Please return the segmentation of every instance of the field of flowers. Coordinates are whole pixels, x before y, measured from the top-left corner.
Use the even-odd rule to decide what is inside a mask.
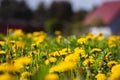
[[[26,34],[21,31],[23,30],[14,30],[10,29],[7,34],[6,36],[5,36],[1,34],[0,37],[0,80],[120,80],[120,36],[115,36],[111,35],[110,37],[106,38],[100,33],[96,36],[94,36],[90,33],[80,36],[73,36],[75,35],[69,36],[62,36],[60,31],[56,31],[54,36],[48,36],[44,31],[29,33]]]

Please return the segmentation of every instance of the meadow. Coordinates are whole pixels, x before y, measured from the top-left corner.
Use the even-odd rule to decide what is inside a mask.
[[[118,36],[112,35],[106,38],[101,32],[96,36],[92,35],[92,33],[85,34],[80,36],[70,35],[72,36],[63,36],[61,32],[59,31],[55,31],[55,33],[53,36],[47,35],[48,34],[42,31],[30,33],[25,33],[21,30],[15,30],[9,29],[7,35],[4,35],[0,34],[0,80],[120,80],[120,36]]]

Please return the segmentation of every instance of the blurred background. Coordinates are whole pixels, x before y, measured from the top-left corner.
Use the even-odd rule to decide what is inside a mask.
[[[120,0],[0,0],[0,33],[6,34],[8,29],[10,28],[15,29],[21,29],[25,32],[27,33],[35,31],[39,31],[41,30],[45,31],[49,34],[53,34],[55,32],[53,31],[59,30],[65,35],[70,35],[72,34],[77,35],[84,34],[90,32],[91,32],[96,35],[99,31],[103,32],[105,36],[109,36],[111,33],[115,35],[120,34]]]

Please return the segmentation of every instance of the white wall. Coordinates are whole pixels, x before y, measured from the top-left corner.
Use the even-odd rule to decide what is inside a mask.
[[[102,32],[105,37],[107,37],[111,35],[112,33],[112,32],[110,28],[111,27],[105,26],[98,27],[94,26],[95,27],[91,27],[89,30],[90,33],[91,31],[93,35],[98,35],[99,32]]]

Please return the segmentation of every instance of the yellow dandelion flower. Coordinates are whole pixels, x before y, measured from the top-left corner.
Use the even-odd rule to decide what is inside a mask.
[[[87,40],[92,40],[96,39],[96,35],[95,37],[92,33],[88,33],[88,35],[86,37]]]
[[[18,30],[15,30],[13,35],[14,37],[23,36],[24,34],[22,30],[20,29],[16,29]]]
[[[0,41],[0,45],[3,46],[5,45],[5,41]]]
[[[24,69],[24,65],[20,63],[15,62],[14,65],[15,69],[19,72],[22,72]]]
[[[87,41],[87,39],[85,38],[79,38],[77,41],[77,43],[81,44],[85,44]]]
[[[113,66],[111,70],[112,74],[110,76],[110,80],[120,80],[120,64],[116,64],[118,65]]]
[[[27,36],[28,38],[32,38],[32,34],[30,33],[28,33]]]
[[[51,57],[47,59],[52,63],[56,62],[58,60],[54,57]]]
[[[24,42],[20,41],[16,41],[15,43],[17,47],[16,46],[17,50],[19,48],[23,48],[25,44]]]
[[[4,64],[0,64],[0,72],[4,72],[6,70]]]
[[[60,52],[59,50],[60,55],[66,55],[71,53],[71,49],[69,48],[66,48],[62,49]]]
[[[102,40],[105,38],[106,37],[104,37],[102,32],[99,32],[97,38],[97,40],[101,41]]]
[[[0,50],[0,55],[3,54],[7,53],[3,50]]]
[[[100,32],[99,31],[98,36],[102,36],[103,34],[104,33]]]
[[[116,47],[116,44],[112,41],[108,40],[108,47],[111,48]]]
[[[65,57],[65,61],[68,62],[70,61],[71,62],[77,63],[79,61],[80,57],[79,56],[74,54],[71,54]]]
[[[39,41],[39,43],[43,42],[46,37],[46,33],[42,31],[38,32],[34,32],[33,35],[32,39],[38,43]]]
[[[11,72],[15,74],[16,72],[20,72],[25,68],[21,65],[18,65],[18,62],[17,64],[13,61],[11,61],[6,63],[0,64],[0,71],[3,72]]]
[[[61,35],[61,31],[55,31],[55,35]]]
[[[52,52],[48,53],[49,58],[50,57],[52,56],[57,57],[55,56],[60,56],[59,51],[54,51],[56,52]]]
[[[29,79],[32,75],[30,72],[26,71],[21,74],[21,79],[19,80],[25,79]]]
[[[31,48],[32,50],[37,48],[37,45],[35,44],[31,44]]]
[[[116,41],[117,37],[116,39],[116,36],[109,36],[108,40],[113,42]]]
[[[56,41],[59,42],[62,40],[62,36],[60,35],[59,34],[56,38]]]
[[[62,72],[74,69],[75,68],[77,64],[73,62],[69,62],[63,61],[58,64],[50,68],[49,73],[58,72]]]
[[[115,61],[109,61],[107,64],[108,67],[111,68],[115,65],[119,63]]]
[[[112,73],[110,76],[110,80],[120,80],[120,72],[116,72],[118,73]]]
[[[0,80],[18,80],[18,77],[16,76],[11,75],[6,73],[7,74],[0,75]]]
[[[38,44],[42,43],[45,39],[45,37],[44,36],[40,36],[40,38],[39,36],[36,42]]]
[[[101,41],[105,39],[105,37],[103,36],[98,36],[97,39],[99,41]]]
[[[17,61],[14,62],[24,65],[29,65],[32,61],[33,60],[29,57],[21,57],[15,60]]]
[[[94,48],[89,52],[91,53],[103,51],[99,48]]]
[[[55,74],[51,73],[53,74],[48,74],[46,75],[44,80],[59,80],[59,76],[56,74]]]
[[[93,64],[95,61],[91,55],[90,57],[86,59],[83,61],[83,65],[85,66],[89,64]]]
[[[105,60],[108,60],[109,56],[112,55],[112,52],[108,52],[105,56]]]
[[[50,63],[48,59],[46,61],[45,59],[45,64],[48,65]]]
[[[10,40],[9,43],[14,45],[15,43],[15,41],[14,40]]]
[[[116,64],[118,65],[113,66],[111,70],[112,74],[113,73],[115,72],[115,73],[120,71],[120,64]]]
[[[80,57],[85,58],[86,56],[85,50],[81,48],[78,48],[78,47],[74,49],[74,53],[79,55]]]
[[[98,79],[96,80],[107,80],[107,76],[106,78],[105,74],[101,73],[99,73],[94,77]]]
[[[38,32],[33,32],[33,36],[39,36],[41,34]]]
[[[15,68],[14,63],[5,63],[4,65],[5,69],[9,72],[14,72],[12,73],[17,72],[16,67]]]

